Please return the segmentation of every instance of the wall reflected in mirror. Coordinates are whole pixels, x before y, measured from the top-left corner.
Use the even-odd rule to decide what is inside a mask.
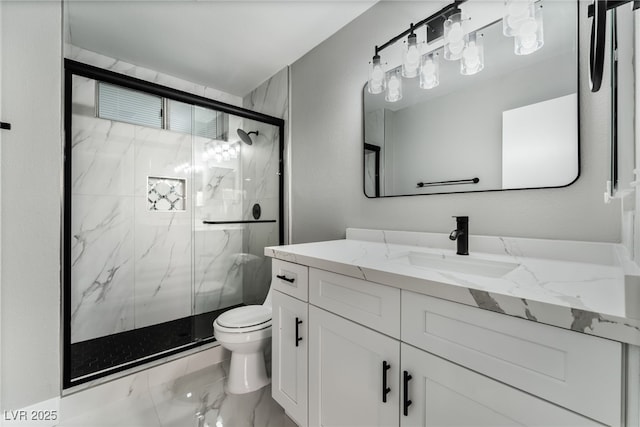
[[[384,94],[373,95],[364,87],[364,189],[366,197],[376,197],[533,188],[561,187],[573,183],[579,175],[578,105],[578,53],[577,2],[544,0],[544,47],[529,55],[514,55],[514,38],[504,36],[502,19],[480,29],[484,43],[484,69],[475,75],[461,75],[459,61],[444,61],[441,47],[435,51],[440,55],[439,85],[429,90],[420,88],[420,78],[403,78],[403,98],[396,102],[386,102]]]

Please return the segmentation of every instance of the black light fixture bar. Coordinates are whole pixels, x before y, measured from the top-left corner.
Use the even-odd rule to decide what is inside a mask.
[[[375,55],[379,55],[379,52],[403,38],[409,35],[422,26],[427,25],[431,30],[427,32],[428,40],[429,41],[436,39],[442,35],[442,25],[448,17],[459,10],[459,5],[467,1],[468,0],[455,0],[454,2],[446,6],[437,12],[422,20],[415,24],[411,23],[409,29],[399,34],[380,46],[375,45]],[[437,26],[429,25],[438,20],[442,22]]]
[[[608,0],[606,3],[606,9],[609,10],[616,8],[632,1],[634,2],[632,10],[636,10],[636,9],[640,8],[640,0]],[[588,5],[588,17],[594,17],[594,4]],[[601,0],[594,0],[597,1],[603,1]]]

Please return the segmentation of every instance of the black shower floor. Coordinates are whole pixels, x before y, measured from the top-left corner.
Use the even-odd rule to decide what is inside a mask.
[[[70,350],[70,368],[72,381],[81,377],[120,366],[146,357],[199,341],[213,340],[213,321],[222,313],[237,306],[222,309],[141,328],[72,344]]]

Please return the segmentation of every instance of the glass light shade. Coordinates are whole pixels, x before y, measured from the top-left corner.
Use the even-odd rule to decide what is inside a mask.
[[[439,85],[439,55],[436,51],[431,53],[423,56],[421,60],[420,73],[420,82],[419,84],[422,89],[431,89]]]
[[[402,99],[402,89],[403,89],[401,73],[399,69],[395,69],[387,72],[387,77],[385,99],[388,102],[396,102]]]
[[[520,25],[514,39],[514,50],[516,55],[528,55],[540,49],[544,44],[542,9],[542,4],[536,4],[534,8],[534,15],[530,17]]]
[[[444,58],[447,60],[457,60],[461,58],[464,47],[464,36],[465,32],[464,23],[462,17],[462,13],[457,13],[450,16],[444,23]]]
[[[402,55],[402,76],[408,78],[412,78],[417,76],[418,74],[420,63],[420,51],[417,42],[417,38],[416,34],[410,34],[406,44],[403,48]]]
[[[375,55],[370,65],[369,72],[368,89],[369,93],[374,94],[379,94],[385,91],[386,84],[385,77],[385,73],[382,67],[379,55]]]
[[[465,44],[460,63],[460,72],[464,75],[472,75],[481,71],[484,67],[483,34],[475,32],[465,36]]]
[[[504,5],[503,22],[503,32],[505,36],[516,36],[519,29],[528,19],[534,17],[534,0],[506,0]]]

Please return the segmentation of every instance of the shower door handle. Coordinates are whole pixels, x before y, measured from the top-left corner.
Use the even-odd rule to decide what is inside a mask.
[[[299,343],[302,339],[303,338],[299,336],[299,325],[302,324],[302,320],[300,320],[297,316],[295,319],[296,323],[295,328],[295,340],[296,338],[295,346],[298,347],[299,345]]]

